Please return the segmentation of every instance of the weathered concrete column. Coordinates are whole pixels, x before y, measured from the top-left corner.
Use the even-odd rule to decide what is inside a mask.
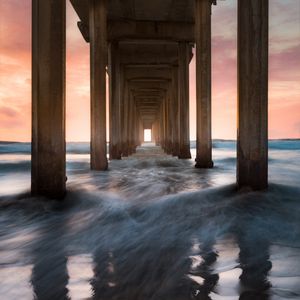
[[[179,111],[179,107],[178,88],[178,66],[173,66],[172,69],[172,96],[173,116],[172,115],[173,120],[172,125],[173,129],[172,133],[173,147],[173,153],[172,151],[173,156],[178,156],[179,154],[179,114],[178,116]]]
[[[122,127],[123,125],[122,132],[123,130],[122,137],[123,135],[122,144],[122,156],[124,157],[128,157],[128,149],[129,139],[128,135],[129,117],[129,105],[130,103],[129,98],[130,96],[128,84],[126,78],[124,78],[124,86],[123,99],[122,97],[123,103],[123,119],[122,117],[123,123]],[[122,75],[125,76],[125,74]]]
[[[141,146],[144,141],[144,132],[143,123],[141,119],[139,121],[139,146]]]
[[[163,150],[164,148],[164,137],[165,139],[164,134],[164,101],[162,97],[161,101],[160,112],[160,145]]]
[[[31,190],[33,195],[39,195],[54,198],[61,198],[65,195],[66,187],[65,159],[65,66],[66,4],[64,0],[33,0],[32,3],[32,149]]]
[[[164,110],[165,108],[164,115],[165,131],[164,136],[165,134],[165,150],[166,154],[169,154],[169,137],[170,139],[168,128],[169,127],[168,124],[168,93],[167,89],[165,93],[165,97],[164,104],[165,102]]]
[[[120,64],[120,109],[120,116],[119,123],[120,121],[119,136],[120,134],[118,144],[119,154],[121,158],[123,154],[123,147],[125,139],[124,132],[125,114],[125,78],[124,65]]]
[[[162,108],[162,114],[163,130],[163,136],[162,147],[166,153],[167,145],[167,130],[166,113],[167,106],[166,101],[166,96],[164,95],[163,103]]]
[[[134,152],[136,152],[136,149],[139,143],[139,119],[138,110],[136,104],[134,106]]]
[[[117,159],[121,159],[120,139],[121,139],[121,126],[120,102],[120,89],[121,81],[120,74],[119,43],[116,41],[110,43],[109,52],[109,78],[110,94],[109,117],[110,115],[109,122],[110,126],[109,129],[110,133],[109,152],[109,158],[112,160]]]
[[[155,121],[152,125],[152,140],[157,146],[158,144],[158,124],[156,119]]]
[[[133,152],[133,113],[134,115],[133,109],[134,101],[132,92],[131,90],[129,94],[128,111],[128,155],[131,155]]]
[[[169,154],[173,154],[173,127],[172,125],[174,108],[172,104],[172,86],[171,81],[168,86],[167,95],[167,153]]]
[[[239,188],[245,187],[249,187],[255,190],[259,190],[267,188],[268,182],[268,0],[239,0],[238,3],[238,147],[237,152],[238,156],[237,167],[237,182]]]
[[[197,147],[196,166],[198,168],[209,168],[213,167],[212,156],[211,118],[211,6],[212,0],[195,0],[195,30],[196,52],[196,86],[197,124],[197,139],[196,143]]]
[[[137,116],[135,102],[133,105],[133,121],[132,119],[133,124],[132,137],[132,141],[133,153],[137,152],[136,151],[136,137],[137,127],[136,129],[137,121]]]
[[[160,145],[160,120],[159,113],[155,122],[154,121],[152,132],[153,130],[153,134],[152,137],[154,143],[155,141],[155,145],[158,146]]]
[[[179,64],[179,85],[178,83],[179,89],[179,152],[178,157],[181,159],[190,159],[191,157],[190,149],[189,128],[189,69],[190,53],[189,44],[185,42],[180,42],[178,46]]]
[[[106,154],[107,153],[106,138],[106,70],[108,54],[107,47],[107,15],[106,0],[90,0],[89,5],[89,21],[90,53],[90,64],[91,72],[90,76],[91,84],[91,168],[94,170],[106,170],[108,166]]]

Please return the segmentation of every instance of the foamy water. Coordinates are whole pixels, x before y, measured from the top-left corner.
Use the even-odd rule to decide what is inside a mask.
[[[235,142],[214,142],[214,156],[215,168],[211,170],[195,170],[193,160],[180,160],[162,154],[159,149],[144,147],[135,155],[125,160],[111,162],[109,172],[89,172],[88,144],[68,144],[67,168],[69,192],[63,204],[31,198],[24,193],[30,188],[30,144],[0,144],[0,240],[0,299],[145,299],[300,299],[300,141],[276,141],[270,143],[270,190],[263,193],[239,193],[235,191]]]

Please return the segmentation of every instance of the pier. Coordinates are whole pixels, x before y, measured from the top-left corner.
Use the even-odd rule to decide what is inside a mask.
[[[118,160],[133,154],[138,146],[143,142],[145,129],[151,129],[153,142],[158,145],[167,153],[182,159],[190,159],[189,106],[189,64],[194,54],[196,60],[197,150],[195,168],[213,168],[211,126],[212,81],[211,52],[211,15],[213,7],[218,1],[206,0],[154,0],[150,1],[116,0],[70,0],[79,18],[78,27],[83,37],[82,41],[90,44],[91,158],[91,169],[98,171],[107,171],[109,164],[107,157],[106,116],[106,79],[109,78],[109,160]],[[32,189],[32,194],[61,199],[66,193],[65,93],[66,51],[66,0],[32,0]],[[268,0],[238,0],[238,83],[237,108],[238,112],[237,133],[237,188],[249,187],[254,190],[266,190],[268,183],[268,5]]]

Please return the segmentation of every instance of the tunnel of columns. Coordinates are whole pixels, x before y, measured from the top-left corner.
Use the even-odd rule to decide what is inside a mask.
[[[91,169],[101,171],[108,169],[106,139],[106,78],[108,73],[109,81],[109,128],[110,132],[109,159],[121,159],[132,154],[143,141],[145,129],[151,129],[153,142],[162,147],[166,153],[182,159],[190,159],[189,108],[189,64],[195,52],[196,63],[196,108],[197,117],[196,168],[213,168],[212,153],[211,124],[211,18],[212,6],[217,1],[207,0],[109,0],[70,0],[79,18],[78,27],[83,37],[82,41],[90,44],[91,135]],[[52,197],[62,197],[66,191],[65,142],[65,58],[66,36],[66,2],[61,0],[33,0],[32,65],[32,193]],[[238,136],[237,183],[239,187],[249,186],[254,189],[263,189],[267,187],[267,133],[268,65],[268,0],[238,0]]]
[[[144,129],[150,129],[153,134],[153,142],[162,147],[166,153],[183,158],[191,158],[189,142],[189,108],[188,85],[188,72],[189,62],[192,56],[192,47],[187,41],[182,44],[184,51],[180,57],[177,42],[144,41],[140,42],[130,41],[114,41],[109,45],[110,111],[110,140],[109,155],[110,159],[120,159],[133,153],[138,145],[144,141]],[[179,59],[184,69],[183,86],[179,85]]]

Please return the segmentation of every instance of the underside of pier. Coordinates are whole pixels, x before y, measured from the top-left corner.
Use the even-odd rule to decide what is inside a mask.
[[[211,22],[212,5],[217,1],[207,0],[110,0],[70,0],[78,16],[78,29],[82,32],[83,42],[90,43],[91,97],[91,169],[100,171],[108,168],[106,144],[106,78],[108,73],[109,81],[109,160],[121,159],[135,152],[136,147],[143,142],[145,129],[151,129],[153,142],[161,146],[166,153],[182,159],[190,159],[189,106],[189,65],[194,54],[196,61],[197,147],[196,168],[213,168],[212,153],[211,124]],[[52,197],[61,197],[65,192],[65,37],[66,26],[65,15],[66,3],[60,0],[33,1],[33,137],[32,190],[34,194],[40,194]],[[267,111],[268,61],[268,0],[239,0],[238,17],[238,82],[239,86],[238,101],[238,165],[237,180],[239,187],[249,186],[255,189],[263,189],[267,187]],[[48,178],[56,178],[50,183]]]

